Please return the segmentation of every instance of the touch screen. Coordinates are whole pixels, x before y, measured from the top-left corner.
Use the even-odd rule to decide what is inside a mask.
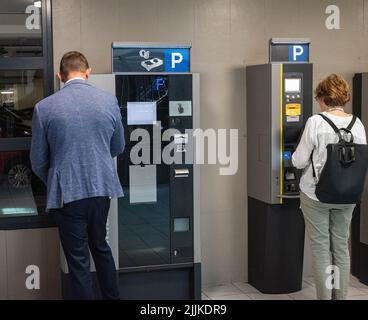
[[[128,117],[128,125],[150,125],[154,124],[157,120],[157,106],[156,102],[128,102],[127,105],[128,113],[127,111]]]
[[[294,93],[301,92],[301,79],[297,79],[293,78],[294,79],[288,78],[290,79],[285,79],[285,92],[288,93]]]

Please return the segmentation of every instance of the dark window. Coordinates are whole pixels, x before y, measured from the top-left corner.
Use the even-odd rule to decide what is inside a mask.
[[[44,98],[43,74],[42,70],[18,70],[14,71],[10,70],[0,70],[0,138],[30,137],[32,133],[31,125],[33,112],[35,104]]]
[[[49,226],[50,222],[45,214],[46,198],[46,187],[32,172],[29,156],[32,133],[32,119],[34,107],[40,100],[53,93],[54,74],[53,68],[51,0],[34,1],[30,0],[0,0],[0,229],[13,229]]]
[[[42,1],[24,0],[0,0],[0,57],[30,57],[41,56],[43,55],[42,26]]]

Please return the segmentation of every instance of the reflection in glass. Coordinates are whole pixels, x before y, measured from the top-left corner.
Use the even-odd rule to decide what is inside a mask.
[[[32,134],[32,118],[35,105],[44,98],[43,79],[43,75],[42,71],[36,70],[4,70],[0,72],[0,143],[8,138],[22,138],[26,137],[30,139]],[[45,213],[46,203],[46,186],[32,173],[29,155],[29,150],[9,151],[1,149],[0,154],[0,217],[13,216],[29,216],[41,214]],[[17,144],[15,140],[11,144]]]
[[[0,3],[0,58],[17,57],[30,57],[41,56],[43,55],[42,44],[42,22],[41,1],[25,0],[2,0]]]
[[[136,143],[130,139],[130,135],[136,128],[145,128],[150,134],[151,140],[154,125],[143,122],[133,121],[129,117],[131,125],[128,124],[128,107],[133,108],[143,102],[154,103],[157,121],[161,122],[161,132],[169,128],[169,111],[168,78],[160,76],[148,76],[117,76],[117,94],[119,101],[125,130],[127,146],[123,155],[118,158],[118,172],[125,196],[119,199],[118,205],[119,215],[119,264],[121,268],[169,264],[171,259],[170,247],[170,168],[166,164],[146,166],[139,170],[130,160],[130,152]],[[161,146],[157,146],[160,154],[162,149],[170,142],[163,142]],[[147,180],[149,175],[155,177],[155,181]],[[140,113],[129,110],[132,116]],[[150,151],[152,160],[153,150],[152,146]],[[137,174],[137,170],[146,174]],[[136,201],[138,192],[140,201]],[[133,172],[135,176],[130,177]]]
[[[45,212],[46,204],[46,192],[44,184],[32,173],[29,157],[29,151],[11,151],[9,152],[0,152],[0,217],[11,216],[29,216],[38,215],[38,212],[43,213]]]
[[[43,76],[42,71],[36,70],[24,70],[20,71],[0,71],[0,138],[23,137],[31,137],[31,125],[34,106],[41,100],[42,100],[44,95],[43,86]]]

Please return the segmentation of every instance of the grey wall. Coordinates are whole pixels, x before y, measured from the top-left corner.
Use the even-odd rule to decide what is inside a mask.
[[[268,0],[74,0],[53,0],[55,65],[63,54],[71,49],[85,52],[96,73],[106,73],[111,71],[110,60],[110,48],[113,41],[187,42],[193,44],[192,66],[194,72],[201,72],[201,127],[206,128],[239,128],[239,171],[235,177],[219,177],[217,166],[203,166],[201,186],[202,192],[202,248],[204,268],[203,277],[205,284],[218,284],[247,279],[247,252],[246,153],[246,127],[245,82],[244,69],[246,65],[267,62],[267,40],[272,37],[307,37],[312,39],[311,58],[315,65],[315,82],[331,72],[342,73],[350,82],[354,73],[368,70],[368,0]],[[340,6],[342,30],[328,31],[325,27],[325,8],[332,3]],[[306,273],[310,273],[310,262],[307,258]]]
[[[44,229],[0,231],[0,300],[43,300],[50,299],[54,300],[61,299],[60,251],[58,231],[54,228],[48,228]],[[26,280],[29,276],[26,272],[26,268],[31,265],[38,266],[40,271],[40,290],[28,290],[25,284]]]

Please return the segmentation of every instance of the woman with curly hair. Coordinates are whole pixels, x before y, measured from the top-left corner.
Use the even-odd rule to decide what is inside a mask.
[[[327,145],[337,143],[338,137],[330,125],[320,115],[314,115],[308,120],[299,145],[292,159],[295,167],[303,170],[300,186],[301,194],[301,206],[311,247],[313,262],[313,268],[318,300],[346,300],[350,276],[350,259],[348,243],[350,226],[355,205],[329,204],[320,202],[316,196],[315,191],[317,182],[327,159]],[[323,115],[329,118],[339,128],[347,128],[352,121],[353,116],[347,113],[344,108],[351,98],[349,85],[344,78],[336,74],[332,74],[318,84],[316,91],[316,99],[320,106]],[[352,130],[356,143],[367,144],[365,128],[358,118]],[[314,163],[315,173],[312,172]],[[329,281],[334,277],[334,282]],[[310,157],[313,157],[313,165]]]

